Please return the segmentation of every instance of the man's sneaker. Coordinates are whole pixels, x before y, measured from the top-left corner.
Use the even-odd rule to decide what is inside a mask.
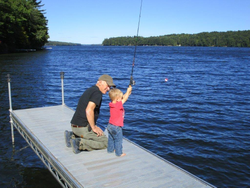
[[[70,141],[72,148],[73,152],[76,154],[80,153],[79,147],[80,139],[81,138],[77,138],[75,139],[71,139]]]
[[[70,141],[71,137],[73,134],[73,132],[72,131],[68,131],[66,129],[64,133],[65,143],[67,147],[71,147],[71,145]]]

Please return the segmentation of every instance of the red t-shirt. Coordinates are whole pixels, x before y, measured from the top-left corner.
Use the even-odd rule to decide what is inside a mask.
[[[110,116],[109,123],[114,125],[123,127],[124,125],[124,119],[125,111],[123,107],[122,101],[121,101],[114,103],[110,102],[109,104],[110,110]]]

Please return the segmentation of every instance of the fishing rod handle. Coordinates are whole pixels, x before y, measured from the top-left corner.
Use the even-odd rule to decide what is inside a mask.
[[[130,84],[128,85],[135,85],[135,79],[134,81],[133,76],[131,76],[130,79]]]

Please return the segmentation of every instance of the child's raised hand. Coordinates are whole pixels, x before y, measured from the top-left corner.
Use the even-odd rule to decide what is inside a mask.
[[[130,93],[132,92],[132,86],[130,84],[128,88],[127,87],[127,92]]]

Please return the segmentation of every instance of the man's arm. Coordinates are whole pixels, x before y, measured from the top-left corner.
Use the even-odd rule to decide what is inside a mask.
[[[96,136],[101,136],[103,135],[103,131],[97,126],[95,125],[94,116],[94,110],[96,106],[97,105],[93,102],[89,101],[89,102],[86,109],[86,113],[87,119],[93,131],[94,132],[98,135]]]

